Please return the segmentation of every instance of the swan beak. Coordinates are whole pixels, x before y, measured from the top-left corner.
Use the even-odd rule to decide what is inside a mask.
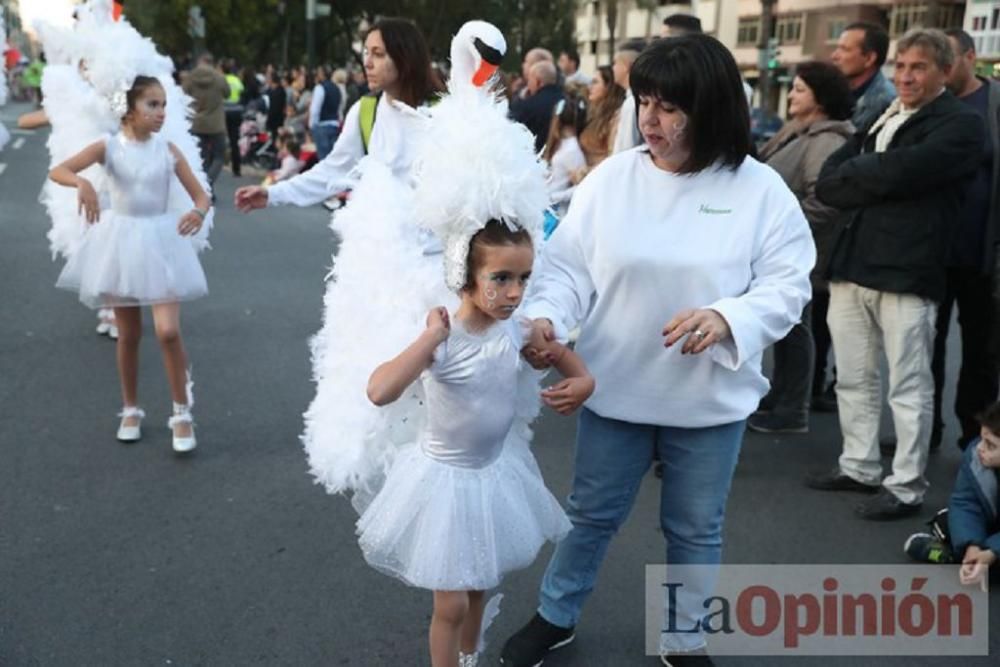
[[[483,59],[479,67],[472,77],[472,82],[474,86],[479,87],[483,86],[494,74],[498,70],[498,65],[491,64]]]

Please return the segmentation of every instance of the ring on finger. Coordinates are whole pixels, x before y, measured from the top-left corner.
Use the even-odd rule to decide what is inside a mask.
[[[708,334],[705,332],[699,329],[694,329],[693,334],[699,341],[704,340]]]

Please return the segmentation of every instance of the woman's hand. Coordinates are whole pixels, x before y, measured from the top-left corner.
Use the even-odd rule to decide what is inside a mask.
[[[435,334],[441,343],[448,338],[450,334],[450,318],[447,310],[443,305],[430,310],[426,318],[427,330]]]
[[[84,214],[88,224],[93,224],[99,221],[100,207],[98,197],[94,188],[90,181],[85,178],[79,177],[77,185],[78,201],[78,214]]]
[[[234,201],[236,208],[243,213],[248,213],[255,209],[260,209],[266,207],[268,203],[268,192],[266,188],[259,186],[245,186],[238,189],[235,194]]]
[[[979,584],[984,581],[988,573],[988,569],[997,562],[997,556],[992,550],[984,550],[975,545],[971,545],[967,548],[960,571],[960,582],[964,585],[972,585]]]
[[[542,391],[541,395],[544,403],[561,415],[569,415],[582,405],[590,396],[595,388],[595,382],[592,376],[586,376],[566,378],[554,385]]]
[[[531,321],[531,332],[525,345],[522,349],[522,356],[535,370],[544,370],[550,368],[554,360],[546,350],[546,343],[555,340],[555,334],[552,322],[546,318],[541,318]]]
[[[664,346],[669,348],[686,336],[687,337],[681,350],[682,354],[699,354],[713,345],[730,337],[731,331],[728,324],[721,314],[711,309],[683,310],[666,324],[661,334],[666,337]]]
[[[187,236],[195,234],[201,229],[204,220],[204,216],[200,215],[198,211],[192,210],[182,215],[178,224],[178,233],[183,236]]]

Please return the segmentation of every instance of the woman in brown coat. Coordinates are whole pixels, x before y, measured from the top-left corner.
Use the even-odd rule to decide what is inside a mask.
[[[822,279],[835,237],[837,211],[819,202],[814,191],[816,180],[826,158],[843,144],[855,129],[850,121],[853,102],[847,81],[837,68],[827,62],[811,61],[798,66],[789,97],[788,115],[791,121],[761,149],[761,160],[776,170],[798,198],[812,230],[817,249],[817,263],[812,275],[813,300],[803,311],[802,320],[785,338],[774,346],[774,365],[771,390],[761,402],[760,410],[747,422],[751,430],[770,433],[803,433],[808,431],[808,414],[811,390],[814,395],[822,392],[830,341],[825,315],[829,301],[828,284]]]
[[[593,168],[608,156],[614,143],[614,135],[618,122],[618,115],[626,94],[625,90],[615,82],[611,66],[600,66],[589,88],[588,100],[590,104],[587,123],[578,139],[587,161],[587,169],[578,172],[574,180],[577,184],[589,169]]]

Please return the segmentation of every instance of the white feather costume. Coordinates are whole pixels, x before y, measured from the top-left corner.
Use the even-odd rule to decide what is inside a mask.
[[[326,298],[326,322],[313,347],[318,394],[308,412],[304,440],[312,471],[330,492],[353,491],[361,549],[370,565],[411,585],[437,590],[483,590],[495,587],[506,572],[530,565],[544,541],[560,539],[571,527],[559,505],[546,488],[529,449],[532,421],[540,411],[538,375],[519,361],[523,330],[515,320],[496,323],[481,337],[455,322],[449,339],[436,350],[432,368],[397,401],[384,408],[374,407],[366,398],[367,381],[374,369],[409,345],[425,327],[426,311],[439,304],[454,309],[456,288],[462,286],[470,238],[491,219],[503,219],[528,229],[537,240],[547,199],[544,169],[535,156],[530,132],[507,119],[507,108],[484,85],[506,47],[502,35],[491,24],[472,22],[465,25],[452,42],[453,75],[448,95],[430,109],[430,117],[418,138],[413,171],[415,191],[393,177],[385,166],[373,161],[363,164],[363,175],[350,203],[333,225],[343,237]],[[424,254],[426,229],[439,234],[445,254]]]
[[[158,136],[176,145],[206,192],[210,191],[195,138],[190,133],[191,100],[174,82],[172,60],[158,53],[152,41],[143,37],[124,17],[114,22],[110,0],[92,0],[78,10],[78,22],[72,31],[39,25],[46,52],[55,54],[56,63],[48,65],[43,75],[44,106],[53,129],[48,142],[52,167],[89,145],[119,130],[121,117],[113,107],[116,96],[120,98],[138,74],[157,77],[163,87],[167,97],[166,120]],[[76,191],[47,181],[42,196],[53,223],[48,236],[53,255],[73,256],[88,226],[77,211]],[[177,178],[172,178],[169,192],[170,209],[183,212],[193,208],[193,202]],[[105,203],[105,178],[101,165],[93,165],[86,173]],[[191,240],[199,250],[206,248],[214,214],[210,210],[201,230]]]

